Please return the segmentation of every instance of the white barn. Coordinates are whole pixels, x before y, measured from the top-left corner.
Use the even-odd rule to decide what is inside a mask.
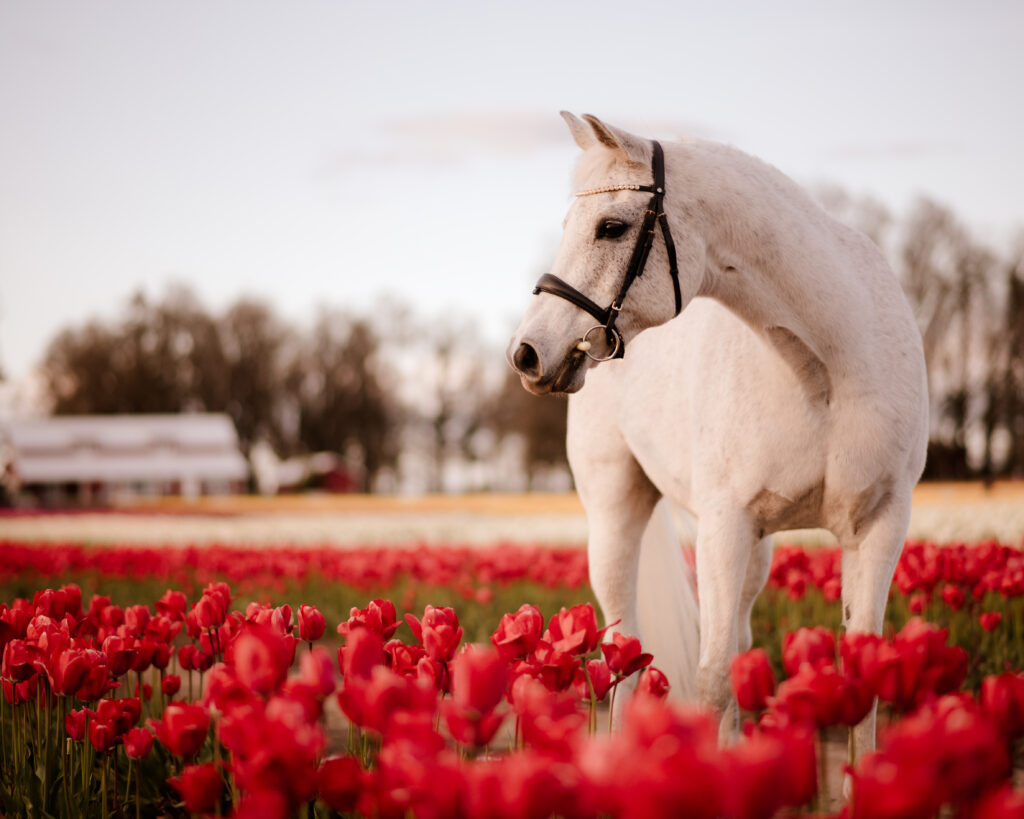
[[[31,490],[35,494],[51,497],[70,493],[86,503],[125,494],[179,494],[190,498],[206,493],[237,491],[249,476],[248,464],[239,449],[236,429],[227,414],[189,414],[66,416],[13,420],[6,423],[10,457],[8,480],[15,492]]]

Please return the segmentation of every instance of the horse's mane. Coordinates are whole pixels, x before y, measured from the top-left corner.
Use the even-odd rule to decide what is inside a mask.
[[[773,193],[806,216],[819,216],[824,214],[818,202],[802,187],[771,164],[728,144],[701,139],[684,137],[665,146],[685,146],[690,161],[685,172],[689,185],[735,186],[741,180],[751,183],[765,193]],[[573,172],[572,181],[574,191],[602,185],[645,183],[650,179],[649,158],[636,162],[624,160],[622,156],[608,150],[597,148],[582,152]],[[669,187],[673,187],[673,168],[669,164]],[[777,215],[778,202],[768,207],[768,211]]]

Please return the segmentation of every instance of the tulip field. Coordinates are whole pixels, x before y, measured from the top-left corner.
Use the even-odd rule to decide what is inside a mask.
[[[636,637],[607,631],[589,596],[585,549],[512,543],[483,546],[175,545],[0,541],[0,644],[3,648],[0,708],[0,815],[54,817],[210,816],[263,817],[729,817],[760,819],[776,816],[923,817],[1024,817],[1024,786],[1019,775],[1024,722],[1024,553],[1019,542],[938,543],[909,541],[894,577],[883,635],[844,633],[840,627],[840,559],[836,548],[780,545],[753,619],[754,649],[735,658],[730,675],[743,726],[735,743],[720,744],[714,717],[674,698],[657,663]],[[834,750],[878,698],[880,747],[847,768],[850,799],[843,798]]]

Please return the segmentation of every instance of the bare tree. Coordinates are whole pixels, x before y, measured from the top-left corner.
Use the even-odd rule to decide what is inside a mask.
[[[399,453],[399,433],[400,409],[388,389],[388,372],[379,355],[380,343],[377,333],[366,320],[355,318],[338,311],[324,311],[300,346],[290,368],[286,383],[297,405],[297,448],[305,452],[332,452],[358,460],[359,481],[363,490],[370,490],[381,471],[396,466]]]

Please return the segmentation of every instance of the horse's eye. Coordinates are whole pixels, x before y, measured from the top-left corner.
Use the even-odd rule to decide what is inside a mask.
[[[596,236],[597,239],[614,239],[623,235],[629,226],[625,223],[617,220],[608,219],[601,222],[597,227]]]

